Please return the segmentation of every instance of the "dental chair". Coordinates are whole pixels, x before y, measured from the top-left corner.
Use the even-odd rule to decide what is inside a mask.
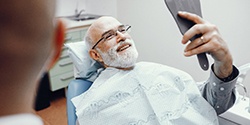
[[[77,118],[75,108],[71,100],[73,98],[83,93],[89,89],[93,82],[101,71],[103,70],[103,67],[97,62],[93,60],[89,57],[88,51],[86,47],[86,45],[84,41],[80,41],[78,42],[74,42],[65,44],[65,46],[68,50],[68,54],[72,61],[73,61],[74,75],[74,79],[69,83],[66,95],[67,115],[68,121],[68,125],[76,125],[76,120]]]
[[[77,96],[83,93],[87,90],[89,89],[89,88],[92,84],[92,82],[85,79],[79,78],[77,78],[73,80],[69,83],[67,93],[67,111],[68,125],[76,125],[76,121],[77,117],[75,113],[75,108],[72,102],[71,101],[72,98]]]
[[[88,55],[88,50],[87,52],[85,42],[80,41],[82,42],[70,43],[66,45],[65,45],[68,49],[69,56],[70,56],[73,61],[74,69],[74,73],[75,79],[70,82],[68,86],[66,98],[67,98],[67,111],[68,125],[76,125],[76,122],[77,118],[75,108],[72,102],[71,103],[71,99],[83,93],[88,90],[91,86],[93,82],[101,71],[103,70],[103,67],[98,63],[90,59]],[[238,67],[240,74],[236,84],[244,87],[243,82],[247,74],[250,70],[250,63],[248,63],[239,67]]]

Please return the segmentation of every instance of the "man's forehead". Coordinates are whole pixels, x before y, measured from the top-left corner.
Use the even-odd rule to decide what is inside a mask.
[[[112,17],[102,17],[100,18],[94,23],[93,27],[103,32],[104,32],[111,29],[115,28],[121,25],[121,23],[116,19]]]
[[[122,25],[118,20],[112,17],[104,16],[106,17],[101,17],[94,22],[90,27],[90,29],[89,27],[90,33],[92,37],[92,39],[96,41],[96,40],[101,38],[102,34],[112,29],[114,29],[120,26],[121,25]]]

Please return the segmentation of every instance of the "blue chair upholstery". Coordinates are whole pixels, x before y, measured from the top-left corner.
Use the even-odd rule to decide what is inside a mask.
[[[87,90],[89,89],[89,88],[92,84],[92,82],[82,79],[78,78],[79,79],[75,79],[70,82],[68,86],[67,97],[66,95],[67,99],[66,98],[67,102],[67,111],[68,125],[76,125],[76,117],[77,119],[75,112],[75,108],[72,102],[71,101],[72,98],[81,94]]]

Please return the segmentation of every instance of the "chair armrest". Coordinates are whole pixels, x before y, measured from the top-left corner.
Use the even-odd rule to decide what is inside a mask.
[[[75,108],[72,102],[71,103],[71,99],[81,94],[87,90],[89,89],[89,88],[92,84],[92,82],[82,79],[75,79],[71,81],[68,86],[67,94],[66,98],[67,104],[67,111],[68,125],[75,125],[76,123],[76,117],[77,119],[75,112]]]

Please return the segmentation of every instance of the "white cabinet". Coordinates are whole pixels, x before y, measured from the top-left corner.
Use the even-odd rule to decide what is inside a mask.
[[[66,47],[63,47],[62,50],[60,58],[56,64],[54,66],[49,72],[50,88],[51,91],[55,91],[59,89],[67,87],[69,83],[73,78],[74,80],[73,65],[72,60],[69,58]],[[87,26],[67,31],[65,38],[65,43],[72,42],[82,41],[86,32],[88,28],[88,26]]]

